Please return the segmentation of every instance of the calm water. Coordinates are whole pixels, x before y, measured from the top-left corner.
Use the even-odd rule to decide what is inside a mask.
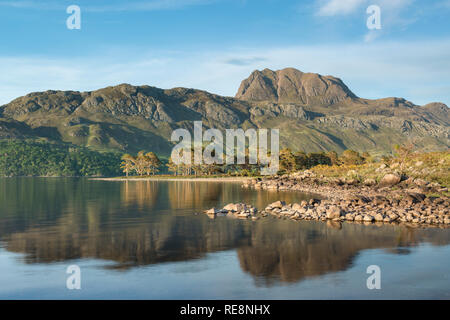
[[[262,208],[279,198],[293,203],[308,198],[306,194],[243,190],[238,183],[154,181],[114,182],[78,179],[31,178],[0,179],[0,299],[211,299],[377,299],[388,298],[408,299],[417,298],[450,299],[449,263],[450,259],[450,229],[431,229],[421,230],[395,226],[363,226],[355,224],[334,225],[321,222],[296,222],[271,218],[255,221],[244,221],[224,217],[213,220],[202,214],[196,214],[206,209],[232,202],[246,202]],[[67,290],[66,284],[68,265],[78,265],[81,269],[81,290]],[[378,265],[381,269],[381,290],[368,290],[366,268],[371,265]]]

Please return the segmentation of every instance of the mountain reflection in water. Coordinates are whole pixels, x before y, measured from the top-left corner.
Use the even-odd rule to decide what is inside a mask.
[[[321,222],[297,222],[269,218],[256,221],[245,221],[223,217],[212,220],[200,212],[211,207],[219,207],[231,202],[242,202],[252,204],[261,210],[269,203],[281,199],[290,203],[308,199],[310,195],[286,192],[282,193],[242,189],[239,183],[170,181],[142,181],[116,182],[81,179],[37,178],[0,179],[0,246],[9,251],[24,254],[23,262],[28,264],[41,263],[51,263],[81,258],[94,258],[114,261],[112,268],[122,270],[144,265],[200,259],[208,253],[227,250],[236,250],[241,269],[253,276],[259,285],[268,286],[279,281],[286,282],[297,282],[307,277],[316,276],[347,269],[360,251],[367,249],[384,248],[395,254],[408,254],[408,248],[426,242],[435,245],[447,245],[450,241],[450,231],[442,229],[414,229],[401,226],[367,226],[345,223],[341,225]]]

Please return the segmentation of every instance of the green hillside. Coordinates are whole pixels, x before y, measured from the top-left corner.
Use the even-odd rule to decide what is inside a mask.
[[[181,128],[192,130],[193,121],[203,121],[204,128],[217,128],[223,131],[228,128],[276,128],[280,130],[281,148],[288,147],[295,151],[316,152],[333,150],[339,152],[348,149],[380,155],[390,153],[394,144],[413,143],[418,151],[447,151],[450,146],[450,120],[448,108],[445,104],[435,102],[421,107],[401,98],[389,98],[374,100],[359,98],[338,78],[303,72],[293,69],[274,71],[266,69],[254,72],[242,82],[236,97],[224,97],[196,89],[178,88],[166,90],[148,86],[133,86],[125,84],[89,92],[63,91],[51,91],[31,93],[0,107],[0,142],[5,143],[45,139],[51,147],[62,151],[77,145],[82,150],[91,150],[100,156],[105,154],[99,152],[136,153],[140,150],[152,151],[167,159],[173,146],[169,138],[174,129]],[[39,148],[39,144],[31,144],[32,148]]]

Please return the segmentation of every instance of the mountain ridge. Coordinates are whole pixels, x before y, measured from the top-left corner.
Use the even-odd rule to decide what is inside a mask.
[[[335,77],[303,72],[292,68],[274,71],[267,69],[252,72],[248,78],[243,80],[235,97],[226,97],[200,90],[180,87],[171,89],[123,84],[86,92],[49,90],[42,92],[35,92],[19,97],[0,107],[0,138],[16,139],[33,138],[44,138],[101,150],[114,150],[124,152],[135,152],[142,149],[155,151],[164,155],[170,154],[172,144],[169,140],[171,132],[177,128],[192,129],[192,121],[203,121],[205,127],[223,130],[227,128],[280,128],[281,146],[309,152],[330,150],[341,151],[348,149],[381,153],[388,153],[394,144],[413,140],[418,148],[431,151],[450,148],[450,120],[448,108],[444,103],[435,102],[420,106],[401,98],[388,98],[372,100],[360,98],[349,89],[341,79]]]

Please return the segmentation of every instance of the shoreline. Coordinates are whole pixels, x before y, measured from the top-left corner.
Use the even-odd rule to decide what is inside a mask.
[[[209,177],[211,178],[205,177],[193,178],[161,177],[150,177],[138,178],[140,177],[119,178],[91,178],[88,180],[111,181],[116,181],[114,182],[121,181],[175,181],[198,182],[243,182],[256,178],[252,177]]]
[[[257,212],[263,216],[271,215],[280,218],[296,220],[304,220],[325,221],[329,223],[354,222],[370,225],[377,224],[407,224],[424,227],[441,226],[445,228],[450,227],[450,198],[444,194],[449,190],[437,184],[427,182],[421,179],[409,179],[402,181],[401,177],[393,174],[387,174],[378,184],[368,185],[358,185],[353,182],[347,183],[340,181],[331,182],[328,178],[319,176],[310,171],[290,175],[278,176],[262,179],[254,179],[243,183],[243,188],[252,188],[256,190],[295,191],[306,193],[315,193],[326,197],[326,199],[313,199],[299,203],[287,204],[280,200]]]

